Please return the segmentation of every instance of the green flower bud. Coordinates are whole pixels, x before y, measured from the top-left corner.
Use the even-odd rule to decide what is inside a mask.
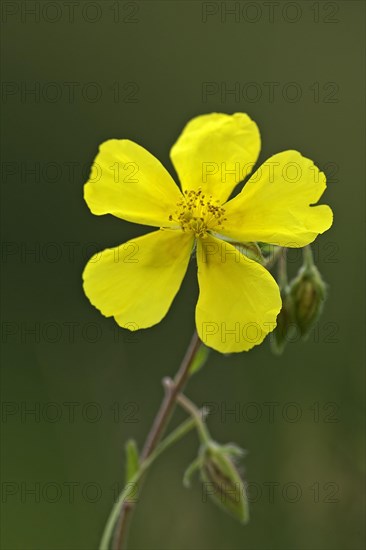
[[[270,338],[270,343],[272,351],[277,355],[280,355],[283,351],[287,343],[296,329],[294,321],[294,305],[292,296],[290,293],[290,287],[287,286],[281,290],[282,307],[277,317],[277,325]]]
[[[293,307],[294,319],[300,332],[301,338],[306,339],[309,335],[311,330],[321,314],[326,296],[326,286],[316,266],[314,265],[304,265],[300,270],[297,277],[291,283],[290,288],[290,292],[293,302]]]
[[[238,455],[238,450],[242,456],[243,452],[233,445],[221,446],[212,441],[202,447],[200,464],[201,476],[203,483],[203,496],[204,500],[209,497],[224,510],[243,523],[247,523],[249,519],[249,514],[248,501],[244,484],[235,464],[233,458]]]

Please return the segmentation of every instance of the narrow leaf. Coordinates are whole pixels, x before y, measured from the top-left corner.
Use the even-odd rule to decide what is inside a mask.
[[[126,456],[126,470],[125,479],[127,485],[135,475],[139,469],[139,455],[137,446],[135,440],[131,439],[127,441],[125,446]]]
[[[206,362],[208,358],[210,349],[203,344],[199,347],[199,348],[193,361],[189,371],[190,375],[194,374],[202,368]]]

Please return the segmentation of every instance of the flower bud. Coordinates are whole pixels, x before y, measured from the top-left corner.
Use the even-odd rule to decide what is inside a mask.
[[[283,351],[287,343],[296,329],[296,326],[294,322],[294,308],[293,299],[291,295],[289,286],[287,286],[281,290],[282,307],[277,317],[277,325],[270,338],[270,343],[272,351],[277,355],[280,355]]]
[[[326,286],[318,270],[315,265],[304,265],[300,270],[297,277],[291,283],[290,288],[290,292],[293,302],[293,308],[294,319],[298,327],[301,337],[305,339],[308,337],[311,330],[321,314],[326,296]]]
[[[211,441],[211,442],[203,447],[201,453],[201,475],[203,483],[204,498],[209,497],[218,505],[227,512],[243,523],[247,523],[249,516],[248,502],[244,483],[232,458],[237,455],[238,448],[234,446],[221,446]]]

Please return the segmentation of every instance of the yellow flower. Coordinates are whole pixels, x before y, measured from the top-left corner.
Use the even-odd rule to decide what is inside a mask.
[[[278,286],[269,272],[261,265],[242,254],[228,241],[241,243],[257,241],[290,247],[303,247],[332,225],[332,210],[326,205],[314,206],[326,188],[325,177],[310,160],[291,150],[274,155],[259,168],[236,197],[227,201],[235,186],[251,172],[260,152],[260,137],[258,127],[246,114],[236,113],[232,115],[214,113],[196,117],[187,124],[171,151],[171,159],[180,179],[182,192],[159,161],[140,145],[128,140],[109,140],[102,144],[95,160],[95,169],[85,187],[85,201],[95,215],[111,214],[125,220],[160,228],[153,232],[97,254],[86,265],[83,275],[85,292],[91,303],[107,317],[113,316],[120,326],[133,330],[151,327],[164,318],[182,282],[195,244],[198,268],[199,296],[196,308],[196,325],[199,336],[206,345],[224,353],[245,351],[262,342],[266,335],[275,328],[281,302]]]

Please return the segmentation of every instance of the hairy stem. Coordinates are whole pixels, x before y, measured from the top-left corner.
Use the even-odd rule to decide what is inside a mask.
[[[198,409],[194,403],[184,395],[181,392],[177,397],[177,401],[191,416],[194,420],[196,424],[198,432],[200,436],[202,443],[208,443],[211,439],[210,435],[204,422],[204,418],[208,412],[204,408],[203,411],[204,417],[202,414],[202,410]]]
[[[278,266],[278,282],[280,289],[284,289],[288,284],[287,267],[287,251],[286,247],[281,249],[281,254],[279,255]]]
[[[140,457],[141,463],[143,463],[150,457],[160,440],[165,430],[176,404],[176,399],[178,395],[184,387],[188,379],[190,368],[199,349],[201,344],[196,331],[195,331],[185,355],[182,361],[172,384],[166,390],[166,392],[157,414],[148,435]],[[113,550],[120,550],[123,546],[126,540],[129,521],[135,506],[135,502],[124,502],[119,512],[113,540]]]
[[[271,268],[275,265],[282,253],[282,247],[276,247],[270,254],[266,260],[264,264],[264,268],[265,266],[267,270],[273,269]]]
[[[312,250],[310,245],[308,245],[303,248],[303,256],[304,264],[308,270],[312,270],[311,269],[314,265],[314,259]]]
[[[167,449],[182,438],[194,428],[197,428],[197,423],[194,418],[190,418],[181,424],[166,437],[156,448],[145,461],[141,463],[138,470],[135,475],[131,478],[122,491],[113,507],[107,522],[100,545],[100,550],[108,550],[110,541],[116,521],[120,512],[121,507],[131,496],[131,485],[136,488],[143,475],[155,460]],[[204,418],[206,413],[202,410],[197,412]]]

